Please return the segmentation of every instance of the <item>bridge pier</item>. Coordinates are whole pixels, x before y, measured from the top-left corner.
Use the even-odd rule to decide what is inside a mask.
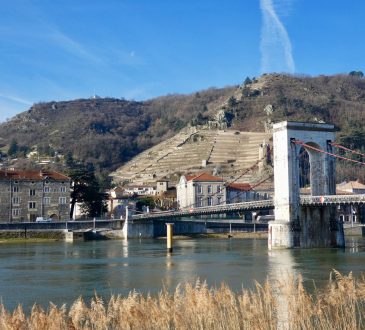
[[[299,161],[305,145],[312,146],[317,150],[328,152],[332,151],[331,141],[335,138],[333,125],[315,123],[285,122],[274,124],[273,128],[274,160],[275,197],[274,201],[275,213],[275,221],[269,222],[269,232],[268,245],[269,249],[325,247],[344,247],[344,237],[342,225],[336,218],[336,210],[334,206],[326,205],[319,205],[315,207],[300,205],[300,188]],[[307,148],[310,167],[310,188],[312,196],[336,195],[335,174],[335,161],[327,154]],[[301,141],[304,146],[298,145],[297,141]]]

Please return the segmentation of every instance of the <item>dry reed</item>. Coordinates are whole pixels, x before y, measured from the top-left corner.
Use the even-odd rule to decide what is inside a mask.
[[[131,329],[361,329],[365,328],[364,314],[365,310],[365,277],[355,279],[351,274],[344,276],[333,270],[328,286],[311,294],[303,287],[301,277],[291,277],[284,283],[271,283],[267,282],[263,285],[257,284],[253,290],[244,290],[240,293],[235,293],[224,284],[217,288],[209,288],[206,284],[198,281],[193,285],[189,284],[179,285],[172,294],[165,290],[155,297],[142,295],[134,291],[126,297],[115,295],[106,303],[96,295],[88,306],[80,297],[68,309],[65,305],[58,307],[51,303],[46,311],[35,304],[27,317],[20,305],[11,313],[0,304],[0,329],[12,330],[19,329]]]

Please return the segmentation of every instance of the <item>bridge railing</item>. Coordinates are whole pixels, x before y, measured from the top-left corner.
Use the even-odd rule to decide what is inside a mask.
[[[334,204],[338,205],[345,204],[360,204],[365,203],[365,194],[358,194],[354,195],[337,195],[315,196],[302,196],[300,197],[300,201],[301,205],[325,205]]]
[[[211,206],[199,207],[192,208],[176,211],[172,211],[154,212],[137,215],[133,215],[132,219],[150,219],[157,218],[176,217],[189,216],[209,214],[215,214],[219,213],[239,211],[246,210],[251,210],[267,208],[273,208],[273,200],[259,200],[257,201],[245,202],[228,204],[222,205]]]
[[[197,207],[175,211],[167,211],[146,213],[132,216],[132,219],[151,219],[162,218],[183,217],[199,215],[203,215],[224,213],[228,212],[256,210],[274,208],[274,202],[271,198],[270,200],[261,200],[246,202],[201,207]],[[337,195],[315,196],[300,196],[300,205],[328,205],[332,204],[336,205],[347,204],[360,204],[365,203],[365,194],[359,194],[355,195]]]

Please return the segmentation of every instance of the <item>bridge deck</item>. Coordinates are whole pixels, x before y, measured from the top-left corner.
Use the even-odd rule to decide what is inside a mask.
[[[147,219],[170,218],[216,214],[244,211],[250,211],[268,209],[274,209],[274,202],[271,198],[270,200],[262,200],[247,202],[236,203],[221,205],[202,207],[197,207],[183,210],[175,211],[158,212],[148,213],[133,216],[132,219]],[[304,206],[338,205],[360,204],[365,203],[365,193],[360,195],[339,195],[317,196],[300,196],[300,204]]]

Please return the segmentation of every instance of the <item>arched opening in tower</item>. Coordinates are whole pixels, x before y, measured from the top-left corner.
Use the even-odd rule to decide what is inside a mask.
[[[298,155],[299,159],[299,187],[302,188],[307,188],[310,190],[311,185],[310,174],[310,164],[309,155],[307,151],[304,147],[301,147]]]

